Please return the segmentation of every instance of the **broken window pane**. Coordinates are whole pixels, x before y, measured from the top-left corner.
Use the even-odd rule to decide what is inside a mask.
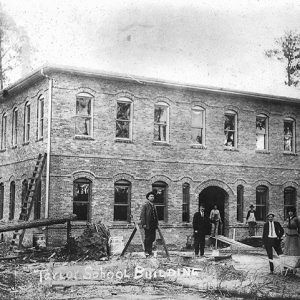
[[[130,136],[130,126],[129,122],[125,121],[118,121],[117,119],[116,126],[116,137],[121,138],[129,138]]]
[[[155,124],[154,127],[154,140],[159,141],[166,141],[166,125],[161,125]]]
[[[202,131],[202,127],[201,129],[199,128],[192,128],[192,140],[194,143],[203,144]]]
[[[262,116],[257,116],[256,119],[256,149],[261,150],[266,150],[267,148],[267,118]]]
[[[117,105],[117,120],[130,120],[130,108],[131,104],[129,103],[118,102]]]
[[[130,137],[130,132],[131,112],[131,103],[117,102],[117,108],[116,127],[116,137],[119,138],[124,138],[129,139]]]
[[[293,150],[293,121],[286,120],[285,122],[284,120],[284,151],[287,151],[292,152]]]
[[[75,130],[75,134],[78,135],[91,135],[91,118],[87,117],[77,117]]]
[[[154,140],[157,141],[167,141],[167,112],[168,108],[163,106],[156,106],[154,112]]]
[[[78,97],[76,100],[76,114],[83,115],[91,115],[91,98],[83,97]]]

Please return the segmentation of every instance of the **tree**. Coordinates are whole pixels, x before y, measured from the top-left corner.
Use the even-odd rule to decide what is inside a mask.
[[[300,34],[294,31],[287,31],[283,36],[274,40],[277,46],[276,48],[265,51],[265,55],[270,58],[273,57],[277,58],[280,61],[284,61],[286,64],[286,69],[287,81],[284,81],[286,85],[290,86],[294,85],[295,87],[299,83],[300,75]]]
[[[14,21],[2,8],[0,3],[0,89],[3,89],[4,84],[8,83],[8,78],[10,71],[19,66],[21,66],[24,68],[25,65],[29,65],[29,57],[28,55],[30,47],[29,44],[29,39],[25,31],[22,27],[18,27]]]

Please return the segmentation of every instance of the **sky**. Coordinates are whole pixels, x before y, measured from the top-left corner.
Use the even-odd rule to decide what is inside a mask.
[[[275,59],[266,58],[264,51],[275,47],[274,39],[283,35],[286,30],[296,30],[300,33],[300,1],[296,0],[202,0],[143,0],[109,0],[28,0],[24,1],[14,0],[0,0],[3,7],[15,20],[17,24],[26,30],[35,49],[32,59],[32,69],[37,68],[45,64],[63,65],[107,71],[191,84],[204,85],[249,91],[300,97],[300,89],[284,87],[285,74],[284,65]]]

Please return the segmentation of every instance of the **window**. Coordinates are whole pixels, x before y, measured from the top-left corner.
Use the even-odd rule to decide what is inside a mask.
[[[17,144],[17,138],[18,122],[18,111],[16,108],[13,110],[12,121],[12,146],[16,146]]]
[[[85,178],[79,178],[74,181],[73,186],[73,213],[77,215],[77,220],[82,221],[89,221],[89,210],[91,194],[91,181]]]
[[[267,208],[268,198],[268,188],[265,186],[258,186],[256,189],[256,208],[257,220],[260,221],[264,221],[266,217]]]
[[[182,187],[183,198],[182,207],[182,222],[189,222],[190,220],[190,186],[188,183],[184,183]]]
[[[116,138],[123,139],[131,139],[132,137],[132,103],[129,99],[123,98],[124,99],[119,99],[117,102],[116,125]]]
[[[24,143],[25,143],[29,142],[30,132],[30,104],[28,101],[25,105],[24,114]]]
[[[26,196],[28,188],[28,182],[25,178],[25,180],[23,180],[22,185],[22,192],[21,196],[22,204],[23,204],[26,198]]]
[[[85,136],[92,136],[92,96],[86,93],[80,93],[76,98],[76,118],[75,133],[76,135]]]
[[[2,117],[2,123],[1,140],[1,150],[2,150],[6,149],[7,139],[7,116],[5,113]]]
[[[285,120],[284,118],[284,151],[289,152],[295,152],[295,124],[294,120],[290,118],[286,118]]]
[[[163,142],[167,142],[168,144],[169,138],[169,107],[167,104],[163,103],[158,103],[155,105],[154,114],[154,141]]]
[[[3,219],[4,205],[4,184],[2,183],[0,183],[0,220]]]
[[[244,187],[241,185],[240,184],[237,188],[237,221],[239,222],[243,222],[243,213],[244,195]]]
[[[237,125],[237,116],[235,112],[233,111],[227,111],[225,114],[224,130],[225,138],[224,144],[225,146],[234,147],[236,148],[237,146],[237,129],[236,131]]]
[[[288,216],[288,209],[292,207],[296,207],[296,189],[292,187],[288,187],[284,189],[284,218],[285,220]]]
[[[157,208],[158,218],[159,221],[167,221],[167,212],[166,208],[167,200],[167,184],[163,182],[159,181],[156,182],[152,184],[152,189],[155,195],[154,202],[153,202]]]
[[[263,115],[260,115],[256,116],[256,149],[259,150],[268,150],[268,120],[267,116]]]
[[[131,190],[131,183],[125,180],[120,180],[115,183],[114,190],[114,221],[126,221],[130,222],[130,210]]]
[[[41,180],[39,180],[36,184],[36,190],[33,201],[34,201],[34,219],[40,219],[41,217]]]
[[[9,211],[9,220],[13,220],[14,219],[15,209],[15,183],[13,180],[10,184],[10,194]]]
[[[37,138],[38,140],[43,139],[44,129],[44,98],[45,97],[41,96],[38,98],[37,113]]]
[[[204,131],[205,113],[204,109],[198,106],[194,106],[192,109],[192,129],[191,127],[192,133],[192,142],[193,144],[197,144],[204,145],[204,135],[205,135]]]

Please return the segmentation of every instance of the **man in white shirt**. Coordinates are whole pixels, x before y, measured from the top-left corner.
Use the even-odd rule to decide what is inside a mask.
[[[274,213],[268,213],[267,218],[268,221],[264,224],[263,231],[263,242],[265,246],[269,260],[270,269],[270,273],[273,274],[274,270],[273,259],[273,247],[276,252],[278,256],[279,255],[283,254],[281,247],[281,240],[284,233],[284,231],[282,227],[279,222],[274,221]]]

